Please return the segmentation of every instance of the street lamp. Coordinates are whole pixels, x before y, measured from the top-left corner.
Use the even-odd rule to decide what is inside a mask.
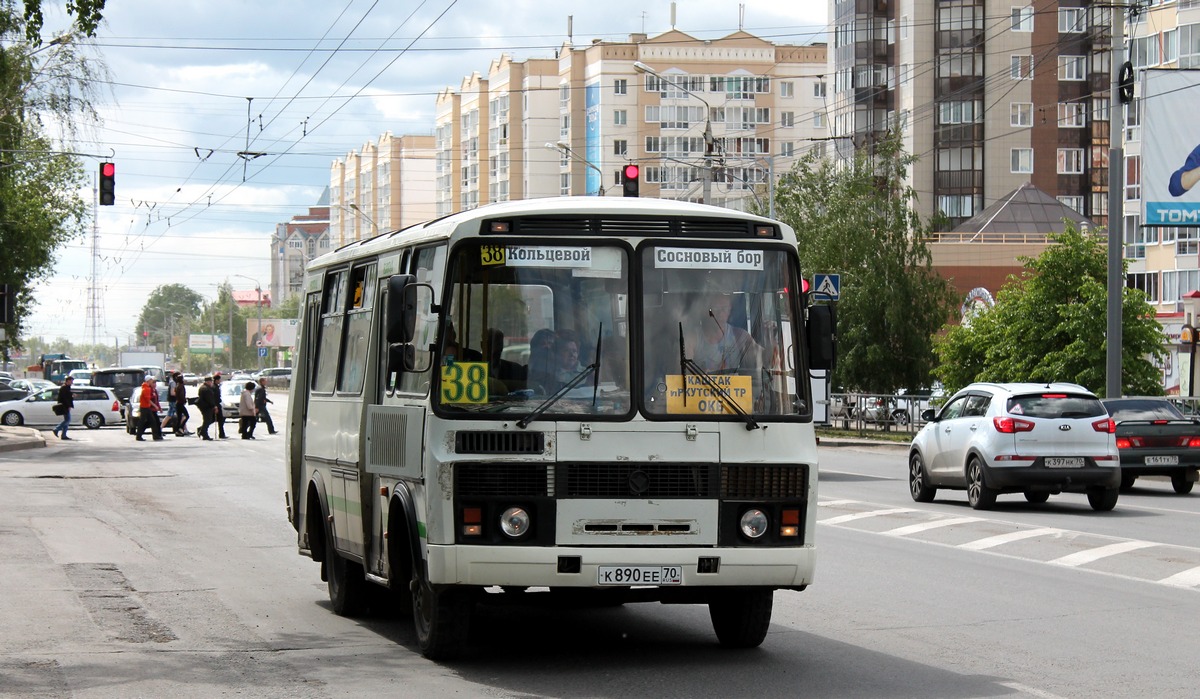
[[[378,236],[380,232],[379,227],[371,216],[370,216],[365,212],[355,203],[349,203],[347,206],[371,225],[373,232],[373,237]]]
[[[705,128],[703,137],[705,144],[705,159],[702,196],[702,203],[710,203],[711,199],[712,169],[712,158],[714,141],[711,126],[711,106],[703,97],[684,86],[663,76],[640,61],[635,61],[632,66],[637,72],[649,74],[654,76],[702,102],[705,106]]]
[[[577,154],[563,141],[559,141],[556,143],[544,143],[545,148],[557,150],[583,163],[595,171],[599,174],[599,186],[598,195],[602,197],[605,196],[604,181],[604,172],[595,164],[583,157]]]
[[[258,368],[261,373],[263,366],[262,337],[262,299],[261,284],[255,279],[246,275],[234,274],[232,276],[246,279],[255,282],[257,295],[257,331],[259,338],[256,349],[258,357]]]

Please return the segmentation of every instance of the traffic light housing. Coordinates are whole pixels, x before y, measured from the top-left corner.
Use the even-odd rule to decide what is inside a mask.
[[[630,163],[625,165],[622,172],[623,193],[625,197],[639,197],[640,169],[638,165]]]
[[[16,307],[17,285],[3,284],[0,289],[0,324],[8,324],[16,322],[17,311]]]
[[[110,206],[115,204],[115,164],[111,162],[102,162],[100,166],[99,189],[99,204]]]

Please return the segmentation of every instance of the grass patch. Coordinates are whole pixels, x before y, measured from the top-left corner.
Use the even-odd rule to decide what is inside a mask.
[[[913,440],[914,433],[892,431],[888,432],[876,430],[864,431],[852,429],[842,429],[830,427],[817,427],[815,431],[818,437],[850,439],[862,439],[876,441],[908,444]]]

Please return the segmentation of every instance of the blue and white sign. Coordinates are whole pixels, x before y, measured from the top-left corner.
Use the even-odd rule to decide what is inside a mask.
[[[588,162],[599,167],[602,161],[601,118],[601,96],[600,83],[598,80],[585,86],[585,155]],[[587,195],[592,196],[598,195],[602,186],[600,172],[588,166],[585,171],[585,190]]]
[[[1185,116],[1194,112],[1196,104],[1195,88],[1200,86],[1200,70],[1144,70],[1144,77],[1139,86],[1145,94],[1140,99],[1144,107],[1144,122],[1140,131],[1142,139],[1141,158],[1141,196],[1144,209],[1141,223],[1145,226],[1177,226],[1200,227],[1200,174],[1200,127],[1195,120]]]
[[[840,274],[814,274],[814,282],[813,293],[814,297],[823,297],[836,302],[840,296]]]
[[[267,347],[259,347],[258,350],[258,357],[267,357],[269,348]]]

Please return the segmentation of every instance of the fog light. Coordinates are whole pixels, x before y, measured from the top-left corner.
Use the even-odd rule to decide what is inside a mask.
[[[530,525],[530,518],[527,512],[523,508],[517,507],[513,507],[505,510],[500,519],[500,525],[501,529],[505,535],[511,538],[519,538],[528,532]]]
[[[783,526],[780,530],[780,537],[794,537],[798,536],[798,528],[794,526]]]
[[[740,528],[743,535],[751,539],[756,539],[762,537],[766,532],[769,525],[768,519],[765,513],[758,509],[749,509],[742,514],[740,521]]]

